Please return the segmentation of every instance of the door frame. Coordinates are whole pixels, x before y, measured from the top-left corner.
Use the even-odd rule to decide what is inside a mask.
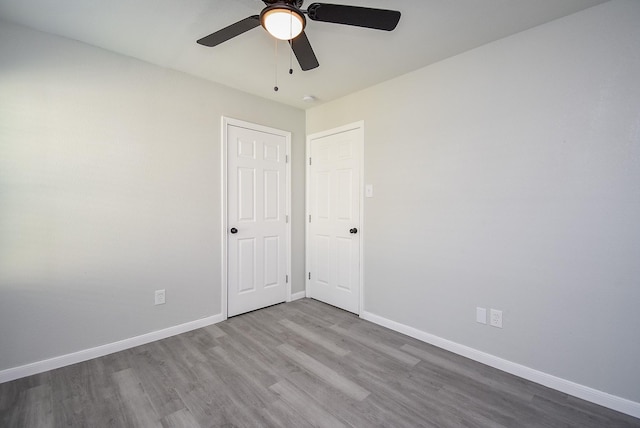
[[[286,225],[286,232],[285,243],[287,247],[286,256],[286,273],[288,280],[286,284],[286,302],[291,302],[291,284],[292,280],[291,269],[291,226],[292,222],[291,213],[291,132],[228,117],[222,115],[221,120],[221,242],[221,309],[223,320],[228,319],[228,218],[227,214],[228,200],[228,185],[227,181],[228,167],[228,149],[227,145],[228,127],[233,126],[240,127],[260,132],[268,133],[285,137],[286,143],[286,203],[285,214],[288,218]]]
[[[310,182],[311,184],[310,169],[311,140],[328,136],[352,130],[359,129],[362,137],[358,143],[358,153],[360,160],[359,176],[360,180],[359,205],[359,227],[358,234],[360,235],[359,246],[359,300],[358,317],[364,312],[364,240],[365,236],[364,217],[364,131],[364,120],[319,132],[307,135],[306,140],[305,167],[305,296],[310,298],[310,285],[309,274],[311,265],[310,254],[310,228],[309,219],[311,203],[310,198]]]

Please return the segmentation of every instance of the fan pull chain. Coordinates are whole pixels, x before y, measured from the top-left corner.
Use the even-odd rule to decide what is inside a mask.
[[[279,89],[278,86],[278,82],[277,63],[277,54],[278,40],[274,38],[275,48],[274,53],[275,61],[275,83],[274,90],[276,93]]]
[[[291,75],[293,74],[292,63],[292,49],[290,49],[290,56],[289,54],[290,63],[289,74]],[[292,48],[292,43],[291,46]]]
[[[291,75],[293,74],[292,61],[293,40],[293,28],[292,30],[293,24],[293,13],[294,12],[290,11],[290,34],[289,43],[290,47],[289,52],[289,57],[290,63],[289,74]]]

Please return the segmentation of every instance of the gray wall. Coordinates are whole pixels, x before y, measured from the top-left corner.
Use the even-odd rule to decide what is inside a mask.
[[[0,22],[0,370],[70,353],[221,313],[220,250],[220,125],[222,115],[292,131],[293,168],[293,292],[304,290],[304,112],[227,88],[86,45]],[[153,290],[166,288],[167,305],[153,307]]]
[[[307,111],[307,134],[314,133],[359,120],[365,121],[365,183],[374,184],[374,198],[365,199],[365,243],[364,310],[489,354],[640,403],[640,342],[637,331],[640,324],[640,27],[640,1],[613,1],[524,32]],[[475,306],[504,310],[503,330],[475,323]]]

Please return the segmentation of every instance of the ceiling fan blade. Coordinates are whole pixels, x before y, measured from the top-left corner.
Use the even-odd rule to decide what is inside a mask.
[[[370,28],[389,31],[394,30],[399,21],[401,14],[399,11],[352,6],[321,3],[314,3],[308,6],[307,12],[308,16],[311,20],[341,24]]]
[[[303,71],[307,71],[320,66],[309,41],[304,31],[299,36],[289,41],[292,49]]]
[[[260,20],[258,15],[254,15],[239,21],[213,33],[198,40],[197,43],[208,47],[213,47],[252,29],[260,25]]]

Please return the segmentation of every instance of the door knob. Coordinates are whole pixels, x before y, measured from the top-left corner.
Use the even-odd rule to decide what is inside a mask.
[[[357,228],[352,228],[351,230],[350,228],[350,233],[352,234],[356,234],[358,232]]]
[[[234,227],[235,228],[231,228],[230,231],[230,233],[235,234],[239,231]]]

